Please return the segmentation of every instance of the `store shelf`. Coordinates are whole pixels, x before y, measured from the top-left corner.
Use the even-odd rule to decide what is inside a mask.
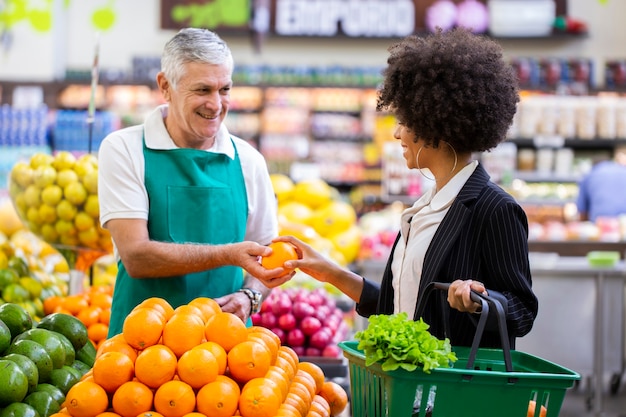
[[[622,260],[626,255],[626,242],[611,242],[589,241],[529,241],[529,251],[534,252],[546,252],[557,253],[561,256],[585,256],[592,251],[619,251]]]

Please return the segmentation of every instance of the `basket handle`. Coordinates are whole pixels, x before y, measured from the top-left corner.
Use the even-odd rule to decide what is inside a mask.
[[[468,369],[473,368],[476,356],[491,308],[495,310],[497,320],[498,330],[500,335],[505,365],[507,372],[512,372],[513,370],[505,313],[501,302],[485,294],[470,290],[470,299],[475,302],[481,304],[481,309],[480,316],[472,344],[466,367]],[[426,287],[424,292],[418,302],[417,313],[417,317],[422,317],[426,302],[431,292],[436,289],[447,292],[450,286],[450,283],[434,282],[430,282]],[[443,304],[444,314],[444,331],[446,335],[450,335],[449,326],[449,321],[446,306]]]

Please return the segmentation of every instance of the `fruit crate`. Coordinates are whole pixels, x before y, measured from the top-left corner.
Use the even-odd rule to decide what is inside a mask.
[[[402,369],[384,371],[378,362],[367,367],[364,353],[358,349],[358,341],[343,341],[339,345],[348,361],[350,382],[352,417],[410,416],[415,417],[523,417],[532,415],[544,417],[558,417],[566,391],[580,378],[579,374],[554,363],[526,353],[509,349],[502,307],[497,301],[481,294],[473,293],[472,298],[481,299],[483,308],[472,347],[452,347],[458,359],[451,368],[437,368],[426,374],[420,369],[410,372]],[[477,348],[489,313],[489,303],[496,306],[499,329],[503,342],[503,349]],[[536,403],[536,415],[528,411],[531,400]]]

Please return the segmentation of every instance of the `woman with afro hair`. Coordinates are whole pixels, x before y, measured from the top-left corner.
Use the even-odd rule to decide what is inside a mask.
[[[297,246],[301,259],[284,263],[286,268],[297,268],[318,280],[332,284],[355,301],[359,315],[406,313],[418,321],[416,306],[419,294],[433,281],[451,283],[446,297],[429,297],[422,316],[435,336],[444,337],[443,317],[448,316],[450,327],[449,337],[452,345],[471,346],[476,329],[476,313],[480,306],[470,300],[470,290],[488,294],[502,302],[505,308],[510,344],[531,330],[538,308],[538,300],[533,292],[528,255],[528,224],[526,214],[515,199],[490,180],[488,173],[474,157],[475,153],[491,150],[504,140],[519,101],[517,79],[512,67],[504,60],[500,46],[492,40],[459,28],[447,32],[439,31],[424,37],[410,36],[391,46],[383,81],[379,91],[377,110],[391,112],[398,121],[394,136],[401,147],[408,169],[428,170],[435,184],[401,215],[401,228],[389,258],[380,284],[340,267],[306,244],[291,236],[283,236],[275,239],[290,242]],[[496,326],[488,325],[481,341],[480,347],[503,347]]]

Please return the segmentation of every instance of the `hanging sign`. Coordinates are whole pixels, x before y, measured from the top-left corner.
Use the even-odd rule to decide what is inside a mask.
[[[342,34],[349,37],[402,37],[415,32],[415,5],[413,0],[275,0],[275,11],[274,34],[282,36],[315,36],[330,37]]]

